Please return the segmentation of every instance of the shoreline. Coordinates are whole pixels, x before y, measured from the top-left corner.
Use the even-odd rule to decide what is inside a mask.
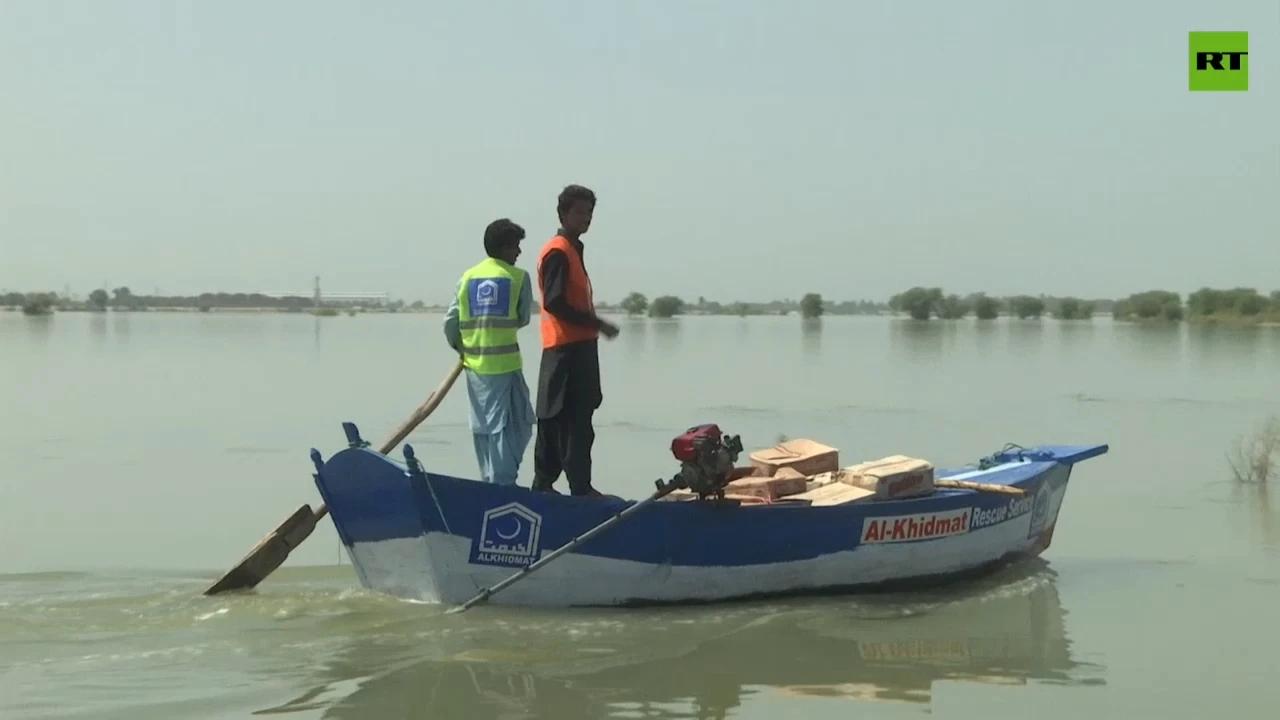
[[[934,318],[927,320],[913,319],[908,314],[891,312],[871,313],[839,313],[827,312],[816,318],[800,318],[804,320],[820,320],[824,317],[881,317],[901,320],[914,325],[951,324],[962,322],[977,324],[1003,319],[1029,323],[1050,320],[1061,323],[1079,325],[1088,324],[1099,318],[1130,326],[1174,326],[1182,324],[1210,327],[1246,328],[1251,327],[1280,327],[1280,313],[1268,312],[1250,316],[1217,314],[1205,316],[1195,315],[1175,320],[1160,318],[1115,318],[1102,312],[1086,318],[1059,318],[1047,313],[1038,318],[1019,318],[1013,313],[1002,313],[996,318],[978,318],[971,316],[950,319]],[[86,307],[57,308],[47,313],[27,317],[50,317],[60,313],[103,315],[162,313],[179,314],[309,315],[315,317],[333,317],[367,315],[443,315],[448,308],[444,306],[413,308],[325,307],[319,312],[312,308],[222,307],[159,306],[127,309],[109,308],[98,310]],[[741,314],[724,312],[686,311],[670,317],[654,317],[646,314],[630,315],[619,308],[603,307],[597,309],[601,315],[634,319],[676,320],[682,317],[799,317],[799,311]],[[0,313],[22,313],[22,306],[0,306]],[[540,313],[536,308],[533,315],[537,317]]]

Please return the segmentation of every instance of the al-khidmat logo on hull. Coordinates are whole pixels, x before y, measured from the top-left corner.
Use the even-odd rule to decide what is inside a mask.
[[[1049,478],[1044,478],[1034,496],[1028,533],[1028,538],[1034,538],[1046,529],[1052,490],[1050,486]]]
[[[471,564],[507,567],[526,567],[536,561],[541,554],[540,535],[542,520],[541,516],[519,503],[511,503],[489,510],[484,514],[479,535],[473,541],[469,560]]]

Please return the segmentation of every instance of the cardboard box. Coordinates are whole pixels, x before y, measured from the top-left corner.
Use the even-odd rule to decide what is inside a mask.
[[[808,479],[806,476],[793,468],[784,466],[779,469],[771,476],[775,478]]]
[[[815,488],[799,494],[781,498],[779,502],[806,502],[813,507],[837,505],[874,500],[875,491],[838,482],[833,482]]]
[[[886,500],[925,496],[934,493],[934,467],[926,460],[899,455],[895,455],[848,467],[837,473],[840,482],[873,491],[877,500]]]
[[[764,471],[768,475],[776,475],[781,468],[790,468],[802,475],[809,476],[825,472],[834,471],[839,468],[838,449],[807,439],[796,439],[784,442],[767,449],[755,450],[749,455],[752,465]]]
[[[839,470],[832,472],[825,472],[806,477],[808,491],[809,491],[835,483],[841,483],[843,476],[844,470]]]
[[[725,489],[726,495],[747,495],[761,498],[771,502],[780,498],[805,492],[807,490],[805,477],[801,475],[793,477],[747,477],[736,480],[728,484]]]

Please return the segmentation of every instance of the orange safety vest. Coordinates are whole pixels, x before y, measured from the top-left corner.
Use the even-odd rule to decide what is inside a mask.
[[[548,312],[545,305],[545,289],[541,287],[542,264],[548,253],[557,250],[562,251],[568,260],[568,281],[565,292],[568,305],[594,315],[593,291],[580,254],[565,237],[558,235],[547,242],[538,256],[537,270],[542,297],[540,325],[543,349],[551,348],[575,342],[597,339],[599,335],[597,330],[561,321]]]

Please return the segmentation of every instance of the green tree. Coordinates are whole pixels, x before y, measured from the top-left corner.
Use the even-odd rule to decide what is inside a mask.
[[[936,287],[930,288],[916,286],[894,296],[890,300],[890,308],[896,312],[905,312],[912,318],[918,320],[928,320],[943,297],[941,289]]]
[[[802,318],[815,318],[820,317],[824,314],[823,300],[821,295],[816,293],[808,293],[802,297],[799,304]]]
[[[114,300],[113,305],[119,309],[127,309],[132,308],[135,304],[135,298],[127,286],[123,286],[113,290]]]
[[[630,292],[621,302],[619,307],[630,316],[635,316],[644,314],[649,309],[649,302],[647,298],[644,294],[637,292]]]
[[[680,314],[684,311],[686,304],[682,299],[674,296],[660,296],[653,299],[648,308],[649,316],[657,318],[669,318]]]
[[[25,315],[32,316],[48,315],[52,313],[57,297],[55,293],[32,293],[25,295],[22,307],[22,311]]]
[[[977,293],[972,301],[972,304],[975,315],[979,320],[992,320],[998,317],[1000,309],[1000,301],[983,293]]]
[[[1184,310],[1180,294],[1161,290],[1151,290],[1133,294],[1115,304],[1113,315],[1117,320],[1127,320],[1134,319],[1147,321],[1162,320],[1174,322],[1182,320],[1184,316]]]
[[[100,312],[105,311],[110,298],[106,290],[102,289],[95,289],[90,294],[88,298],[88,304],[91,310]]]
[[[968,303],[962,298],[955,294],[949,294],[939,300],[935,307],[938,318],[950,320],[960,319],[966,316],[970,310]]]
[[[1255,316],[1260,314],[1267,310],[1269,305],[1267,298],[1261,295],[1256,290],[1250,289],[1248,292],[1237,297],[1235,309],[1242,315],[1247,316]]]
[[[1045,304],[1042,298],[1025,295],[1020,295],[1010,298],[1009,302],[1011,313],[1016,317],[1020,319],[1037,319],[1041,317],[1045,309]]]
[[[1094,304],[1091,302],[1072,297],[1064,297],[1059,301],[1053,315],[1059,319],[1064,320],[1089,319],[1092,317],[1094,310]]]
[[[1237,288],[1222,290],[1203,287],[1188,295],[1186,303],[1187,315],[1196,318],[1205,318],[1222,315],[1235,315],[1249,317],[1254,317],[1268,310],[1272,303],[1268,298],[1262,295],[1255,288]]]

